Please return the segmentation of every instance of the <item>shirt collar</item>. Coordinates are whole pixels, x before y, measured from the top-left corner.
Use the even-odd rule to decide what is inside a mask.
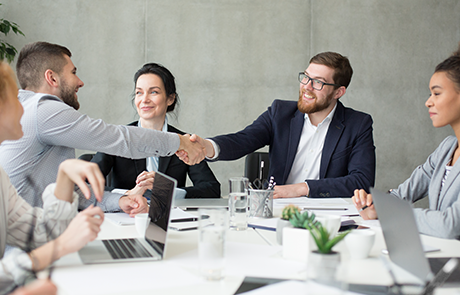
[[[337,107],[337,102],[336,104],[332,110],[327,116],[317,127],[321,126],[323,124],[331,122],[334,115]],[[311,125],[312,125],[310,120],[308,114],[304,114],[304,119]]]
[[[165,116],[165,119],[164,124],[162,128],[163,133],[164,132],[167,132],[168,118],[168,116]],[[141,122],[139,119],[138,123],[138,127],[143,127],[141,126]]]

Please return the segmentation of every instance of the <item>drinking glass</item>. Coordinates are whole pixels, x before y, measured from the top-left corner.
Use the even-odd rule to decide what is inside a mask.
[[[248,188],[249,180],[244,177],[234,177],[229,179],[229,201],[230,223],[230,228],[239,231],[247,229],[248,223],[247,219],[248,209]]]

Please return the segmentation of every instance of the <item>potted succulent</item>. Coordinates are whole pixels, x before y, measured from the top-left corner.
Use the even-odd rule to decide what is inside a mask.
[[[312,238],[309,231],[305,230],[309,224],[316,223],[314,214],[307,211],[301,213],[300,210],[293,213],[289,219],[290,227],[285,227],[283,231],[283,258],[288,259],[306,262],[308,258],[310,252],[316,249]]]
[[[300,212],[300,208],[297,206],[293,205],[289,205],[283,208],[281,218],[278,220],[276,230],[277,236],[277,240],[278,244],[282,245],[283,235],[283,228],[288,227],[292,227],[290,220],[293,215]]]
[[[305,228],[309,230],[317,247],[317,250],[311,252],[308,259],[308,278],[314,278],[319,281],[326,282],[332,282],[335,278],[337,268],[340,262],[340,256],[338,252],[332,251],[332,248],[338,243],[343,240],[350,231],[342,232],[336,235],[334,233],[330,233],[323,224],[317,221],[311,221],[311,218],[302,224]]]

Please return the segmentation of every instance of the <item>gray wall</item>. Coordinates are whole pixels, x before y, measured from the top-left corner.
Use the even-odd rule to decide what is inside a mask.
[[[348,0],[179,0],[175,1],[157,0],[83,0],[77,1],[51,0],[4,0],[0,10],[0,16],[19,24],[26,37],[8,36],[7,40],[19,49],[25,44],[40,40],[62,44],[71,49],[79,77],[87,84],[78,92],[82,112],[110,123],[125,124],[137,118],[129,100],[133,87],[132,76],[145,62],[159,62],[169,68],[176,77],[179,94],[182,100],[177,119],[171,121],[177,128],[206,137],[239,130],[251,122],[277,98],[297,100],[298,92],[297,73],[305,69],[311,56],[322,51],[337,51],[349,57],[355,73],[346,95],[341,99],[344,104],[371,114],[374,119],[374,138],[377,151],[377,187],[383,189],[394,187],[408,177],[413,169],[425,160],[446,135],[453,134],[449,126],[435,130],[424,105],[429,93],[428,83],[435,66],[457,48],[460,37],[460,2],[456,0],[390,0],[384,1]],[[227,178],[243,174],[244,160],[210,164],[223,186],[223,194],[228,190]]]

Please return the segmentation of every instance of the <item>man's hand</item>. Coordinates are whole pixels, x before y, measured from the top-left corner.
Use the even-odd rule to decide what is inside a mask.
[[[352,200],[355,206],[358,210],[358,211],[364,207],[365,206],[367,206],[367,208],[359,212],[361,216],[364,220],[376,219],[378,218],[377,213],[374,206],[372,202],[372,195],[367,193],[365,190],[361,189],[360,190],[356,189],[354,192],[354,197],[353,195]]]
[[[79,250],[89,242],[95,240],[100,230],[100,226],[104,220],[104,212],[98,207],[91,206],[79,213],[70,223],[67,229],[56,239],[57,253],[57,259],[65,255]]]
[[[119,200],[119,205],[121,209],[132,217],[139,213],[148,213],[149,209],[147,202],[147,199],[145,198],[141,195],[128,195],[121,197]]]
[[[190,135],[186,134],[187,135],[179,135],[180,139],[180,146],[176,154],[185,164],[192,165],[197,164],[201,162],[204,158],[206,154],[205,147],[198,142],[194,142],[190,140]]]
[[[283,185],[276,185],[274,189],[274,198],[294,198],[308,195],[309,191],[308,187],[306,183],[297,183],[299,184]]]

